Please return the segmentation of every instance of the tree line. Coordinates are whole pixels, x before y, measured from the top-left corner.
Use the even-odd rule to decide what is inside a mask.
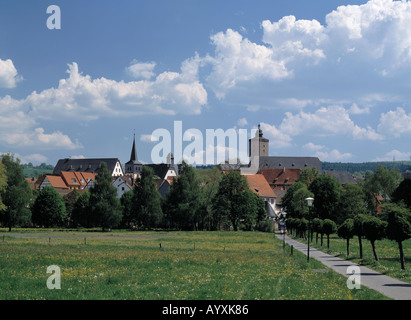
[[[362,242],[364,238],[370,240],[375,260],[378,260],[376,241],[386,238],[397,242],[400,256],[401,268],[405,269],[405,262],[402,244],[404,240],[411,238],[411,179],[402,179],[401,174],[396,170],[380,166],[360,184],[349,183],[342,185],[336,178],[320,173],[315,169],[304,169],[299,180],[288,189],[282,200],[283,209],[287,212],[287,229],[296,236],[305,238],[316,233],[316,242],[321,235],[321,247],[323,243],[323,236],[326,235],[328,248],[331,234],[336,233],[340,237],[347,240],[347,257],[350,253],[349,249],[350,239],[357,235],[360,251],[360,259],[363,259]],[[305,199],[309,197],[315,198],[311,212]],[[308,231],[312,232],[308,236]]]
[[[183,161],[180,170],[180,175],[174,179],[163,199],[158,192],[152,167],[143,166],[141,176],[137,180],[133,190],[125,192],[121,198],[117,198],[117,191],[112,184],[113,179],[104,162],[92,188],[85,190],[74,190],[63,197],[52,187],[46,187],[39,191],[32,190],[24,178],[23,171],[18,160],[11,154],[5,154],[0,163],[0,223],[11,231],[12,227],[37,227],[100,228],[105,231],[117,228],[144,230],[161,228],[179,230],[253,230],[265,225],[266,214],[264,201],[256,194],[251,191],[245,178],[237,170],[224,174],[217,168],[197,170]]]

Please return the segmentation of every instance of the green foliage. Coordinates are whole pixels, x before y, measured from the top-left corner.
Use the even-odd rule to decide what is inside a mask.
[[[200,190],[195,171],[190,165],[183,161],[178,179],[174,179],[173,183],[170,187],[165,196],[163,204],[163,211],[167,225],[172,228],[187,230],[193,230],[198,228],[197,221],[197,214],[199,213],[200,201]]]
[[[364,189],[360,186],[352,183],[348,183],[344,185],[344,189],[341,194],[339,205],[336,216],[335,220],[337,224],[341,224],[344,221],[349,218],[353,218],[359,214],[365,214],[369,211],[367,207],[366,195]]]
[[[338,236],[345,239],[349,239],[353,238],[354,234],[354,219],[350,218],[348,218],[338,227],[337,232]]]
[[[369,206],[373,208],[375,213],[377,208],[376,206],[376,202],[374,201],[375,195],[381,195],[385,201],[389,201],[393,192],[399,185],[402,180],[402,176],[398,171],[393,169],[389,170],[385,167],[379,166],[373,174],[365,180],[364,185],[364,189],[367,195],[368,199]]]
[[[67,226],[67,215],[65,205],[63,199],[53,187],[47,186],[40,191],[34,203],[32,210],[32,222],[36,225],[47,227],[58,227]]]
[[[9,232],[14,227],[19,225],[21,226],[29,224],[31,219],[31,212],[29,207],[33,194],[27,182],[24,178],[23,171],[19,164],[21,160],[13,158],[15,157],[11,154],[6,154],[2,156],[2,162],[5,168],[7,177],[7,187],[0,191],[1,198],[3,203],[6,208],[0,211],[0,217],[2,222],[9,227]]]
[[[315,178],[320,175],[320,174],[317,168],[315,167],[311,168],[305,168],[301,170],[300,176],[297,182],[301,182],[305,184],[308,187]]]
[[[90,208],[94,226],[101,226],[103,230],[110,229],[116,227],[120,224],[122,218],[122,214],[120,201],[117,197],[117,191],[112,184],[112,177],[108,170],[105,162],[102,162],[100,171],[96,177],[96,181],[90,192]]]
[[[385,231],[387,226],[387,222],[383,221],[380,219],[376,217],[372,216],[368,216],[363,223],[363,229],[364,235],[371,243],[374,255],[376,261],[378,261],[378,256],[375,247],[375,241],[383,239],[385,235]]]
[[[228,171],[222,178],[219,184],[219,188],[213,201],[214,214],[219,223],[225,223],[230,222],[234,230],[238,230],[241,224],[249,227],[255,224],[261,211],[262,203],[256,200],[255,196],[249,187],[246,178],[237,171]]]
[[[2,194],[5,190],[7,186],[7,176],[5,167],[1,161],[0,162],[0,212],[6,210],[7,207],[6,206],[2,201],[2,197],[1,196]]]
[[[309,189],[314,195],[314,205],[313,205],[316,216],[322,219],[329,219],[336,220],[338,213],[340,197],[342,193],[342,185],[335,178],[328,175],[320,175],[312,181]]]
[[[162,218],[161,197],[157,190],[154,180],[154,173],[152,168],[143,165],[141,176],[137,181],[134,191],[131,212],[132,219],[139,228],[154,228],[158,226]]]
[[[410,210],[411,208],[411,179],[404,179],[394,191],[392,194],[392,201],[396,203],[400,203],[402,201]]]
[[[80,226],[85,227],[92,227],[93,225],[93,221],[92,217],[90,213],[90,192],[86,189],[85,192],[79,196],[73,206],[72,213],[72,223],[74,227]]]
[[[67,218],[69,222],[69,224],[72,224],[73,220],[72,214],[73,212],[74,206],[80,195],[79,191],[76,189],[75,189],[63,197],[64,202],[66,210],[67,216]]]

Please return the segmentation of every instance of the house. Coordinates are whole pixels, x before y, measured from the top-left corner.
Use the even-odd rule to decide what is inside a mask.
[[[248,183],[249,187],[254,193],[259,195],[265,202],[266,205],[267,215],[270,218],[276,218],[278,210],[276,210],[276,200],[277,196],[273,190],[270,186],[265,178],[262,174],[256,174],[254,175],[244,175]]]
[[[361,178],[357,176],[346,171],[330,170],[326,170],[324,173],[327,175],[334,177],[336,179],[343,185],[347,183],[349,183],[358,184],[358,183],[361,179]]]
[[[281,169],[260,169],[258,173],[262,174],[265,178],[273,190],[286,190],[299,179],[301,173],[301,169],[295,169],[283,168]]]
[[[101,168],[101,163],[104,162],[107,164],[107,168],[113,177],[116,177],[124,175],[123,169],[119,159],[115,158],[96,158],[74,159],[66,158],[58,160],[58,161],[54,169],[53,174],[59,175],[62,171],[71,172],[82,172],[93,173],[98,174]]]
[[[117,197],[119,198],[123,197],[122,196],[125,192],[133,190],[133,185],[134,181],[132,177],[125,175],[126,176],[122,176],[116,177],[112,184],[116,189],[117,191]]]
[[[131,152],[130,159],[126,164],[125,162],[125,175],[129,176],[133,181],[137,181],[135,180],[140,177],[142,169],[143,164],[138,160],[136,147],[135,142],[135,135],[134,135],[132,148]]]
[[[178,165],[174,163],[174,157],[172,153],[170,153],[167,157],[167,163],[155,164],[146,164],[145,166],[151,167],[153,169],[154,173],[154,174],[157,178],[162,180],[166,180],[170,177],[174,177],[178,176]]]
[[[278,156],[269,156],[269,140],[263,136],[263,132],[258,124],[258,129],[256,133],[256,136],[249,140],[249,153],[250,161],[249,166],[251,167],[255,166],[257,170],[266,169],[284,169],[282,168],[291,169],[317,168],[319,172],[322,172],[322,165],[320,160],[316,157],[300,157]]]
[[[61,171],[60,175],[66,184],[70,189],[85,189],[90,182],[95,180],[96,175],[95,173],[85,172],[76,172]]]

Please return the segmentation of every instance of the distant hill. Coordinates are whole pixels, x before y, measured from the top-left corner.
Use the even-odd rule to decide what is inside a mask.
[[[411,161],[385,161],[381,162],[375,162],[353,163],[347,163],[337,162],[339,163],[331,162],[322,162],[322,169],[325,170],[346,171],[353,174],[355,173],[361,175],[365,174],[366,171],[375,171],[378,166],[384,166],[388,169],[396,168],[401,173],[408,171],[406,170],[411,170]]]
[[[34,166],[31,162],[27,164],[23,164],[19,165],[22,167],[24,173],[24,177],[27,178],[38,178],[40,175],[45,174],[49,174],[53,172],[54,168],[54,166],[43,163],[38,166]]]

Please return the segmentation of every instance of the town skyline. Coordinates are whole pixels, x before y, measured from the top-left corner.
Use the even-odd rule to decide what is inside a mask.
[[[60,30],[50,30],[47,22],[51,14],[46,12],[51,3],[44,1],[18,3],[10,2],[0,4],[0,153],[12,152],[24,162],[55,164],[62,158],[119,158],[122,164],[128,161],[134,132],[138,157],[143,163],[152,163],[151,153],[157,142],[150,141],[154,130],[163,129],[173,133],[174,121],[182,121],[182,132],[193,130],[206,136],[206,130],[253,130],[260,124],[265,136],[270,140],[270,156],[318,157],[321,161],[357,163],[375,161],[410,160],[411,113],[409,91],[411,83],[408,76],[411,65],[411,34],[408,27],[411,22],[411,2],[386,0],[352,1],[252,1],[156,1],[145,3],[121,1],[111,4],[90,1],[53,2],[60,10],[61,19]],[[185,140],[182,148],[191,143]]]

